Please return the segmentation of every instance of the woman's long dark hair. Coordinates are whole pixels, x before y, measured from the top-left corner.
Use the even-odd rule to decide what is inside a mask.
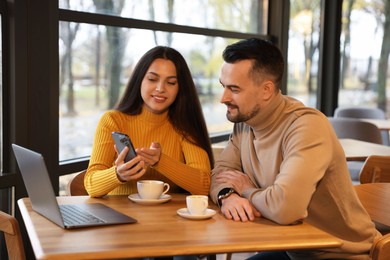
[[[141,96],[141,83],[148,69],[154,60],[159,58],[172,61],[175,64],[179,90],[176,98],[169,108],[168,116],[170,121],[176,130],[181,134],[189,141],[202,148],[206,151],[210,159],[210,164],[213,168],[214,160],[209,137],[202,109],[191,73],[185,60],[181,54],[173,48],[162,46],[157,46],[145,53],[141,58],[135,67],[130,78],[123,95],[116,107],[118,111],[132,115],[140,114],[142,110],[143,100]]]

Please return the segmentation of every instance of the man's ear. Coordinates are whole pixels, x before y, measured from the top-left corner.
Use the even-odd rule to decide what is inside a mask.
[[[271,81],[268,80],[268,81],[263,82],[263,96],[264,100],[268,100],[274,95],[275,91],[275,84]]]

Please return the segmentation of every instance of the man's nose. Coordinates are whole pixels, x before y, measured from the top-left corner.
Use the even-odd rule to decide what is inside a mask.
[[[225,89],[227,88],[225,88],[222,94],[220,101],[220,103],[224,103],[230,100],[230,96],[227,90]]]

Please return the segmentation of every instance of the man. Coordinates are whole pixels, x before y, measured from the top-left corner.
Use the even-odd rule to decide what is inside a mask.
[[[374,240],[381,236],[374,226],[355,193],[348,170],[343,150],[327,118],[318,110],[304,106],[301,102],[281,94],[280,87],[283,75],[284,61],[279,49],[268,41],[257,39],[246,39],[228,46],[223,53],[224,63],[221,68],[220,82],[224,89],[221,100],[227,107],[227,118],[235,124],[228,144],[218,159],[212,172],[212,181],[210,195],[214,202],[218,203],[225,218],[237,221],[251,221],[260,216],[283,225],[290,225],[303,220],[343,240],[343,245],[338,248],[288,252],[268,252],[256,254],[253,259],[369,259],[369,251]]]

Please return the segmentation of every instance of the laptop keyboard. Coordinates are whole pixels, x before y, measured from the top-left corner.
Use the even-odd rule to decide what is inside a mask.
[[[80,208],[76,205],[70,204],[66,204],[68,205],[58,205],[60,206],[60,210],[63,218],[64,224],[65,226],[69,226],[76,225],[93,223],[94,224],[105,223],[105,221],[103,221],[87,211]]]

